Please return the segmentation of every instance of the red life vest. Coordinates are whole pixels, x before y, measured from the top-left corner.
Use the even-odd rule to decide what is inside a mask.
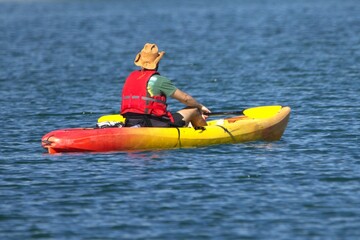
[[[150,96],[147,90],[147,84],[150,78],[154,75],[159,74],[159,73],[153,70],[136,70],[131,73],[126,80],[122,91],[121,114],[128,113],[150,114],[159,117],[168,117],[173,123],[173,118],[170,112],[167,111],[166,96],[164,95],[154,96]]]

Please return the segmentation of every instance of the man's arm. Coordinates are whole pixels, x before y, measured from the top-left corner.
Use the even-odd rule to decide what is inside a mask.
[[[179,101],[187,106],[197,108],[203,113],[210,113],[209,109],[208,109],[197,101],[191,96],[188,94],[184,92],[179,89],[176,89],[174,93],[170,96],[173,98]]]

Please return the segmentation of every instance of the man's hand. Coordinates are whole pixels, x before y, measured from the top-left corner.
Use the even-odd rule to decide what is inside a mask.
[[[212,112],[206,107],[202,105],[201,108],[202,109],[198,109],[201,111],[202,117],[204,120],[208,120],[206,119],[210,116],[207,115]]]

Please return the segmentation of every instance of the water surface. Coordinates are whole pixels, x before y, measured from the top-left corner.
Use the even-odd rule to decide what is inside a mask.
[[[360,83],[360,4],[356,1],[242,1],[184,1],[180,2],[155,0],[150,2],[137,1],[0,1],[0,102],[2,130],[0,140],[0,239],[356,239],[360,237],[360,153],[359,149]],[[291,106],[292,114],[288,127],[281,141],[271,143],[261,142],[190,149],[128,153],[48,155],[41,147],[40,140],[45,133],[60,128],[93,126],[101,115],[117,112],[119,108],[121,87],[127,74],[134,69],[133,59],[145,42],[156,42],[166,54],[161,63],[160,72],[173,80],[176,86],[192,95],[213,111],[232,111],[254,106],[278,104]],[[180,104],[170,100],[171,110],[182,108]]]

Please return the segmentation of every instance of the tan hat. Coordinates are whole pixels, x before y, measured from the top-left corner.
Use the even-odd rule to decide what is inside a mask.
[[[156,69],[158,63],[165,53],[164,51],[160,52],[159,53],[158,48],[156,44],[146,43],[140,53],[137,54],[134,61],[135,65],[139,66],[146,69],[150,69],[151,70]]]

